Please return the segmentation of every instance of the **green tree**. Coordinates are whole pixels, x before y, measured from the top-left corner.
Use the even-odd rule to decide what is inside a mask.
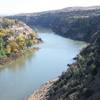
[[[27,40],[26,44],[27,48],[32,46],[33,45],[33,41],[30,39],[28,40]]]
[[[5,52],[4,47],[5,43],[2,37],[0,37],[0,57],[5,56]]]

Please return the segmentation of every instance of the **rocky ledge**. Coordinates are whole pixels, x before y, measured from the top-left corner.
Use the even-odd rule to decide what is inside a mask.
[[[32,95],[27,99],[29,100],[47,100],[46,94],[47,92],[51,87],[54,83],[56,81],[57,81],[58,78],[51,80],[48,81],[44,84],[38,89],[34,91]]]

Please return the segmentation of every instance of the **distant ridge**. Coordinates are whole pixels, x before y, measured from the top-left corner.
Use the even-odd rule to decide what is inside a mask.
[[[34,12],[36,13],[32,12],[34,13],[24,13],[13,15],[16,16],[32,16],[32,15],[36,16],[40,14],[44,14],[49,12],[50,13],[60,12],[58,11],[63,12],[68,12],[75,11],[88,10],[99,10],[100,8],[100,6],[91,6],[83,7],[79,6],[75,6],[73,7],[68,7],[61,9],[55,10],[51,10],[39,12]]]

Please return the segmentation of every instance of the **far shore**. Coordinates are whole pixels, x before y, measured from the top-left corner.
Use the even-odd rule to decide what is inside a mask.
[[[4,57],[0,58],[0,68],[4,67],[5,65],[10,64],[17,60],[22,56],[26,55],[27,54],[33,53],[39,49],[38,47],[34,47],[32,48],[28,48],[24,50],[24,51],[19,53],[19,52],[15,55],[13,57],[9,56],[11,57]]]
[[[5,56],[0,58],[0,68],[4,67],[4,65],[10,64],[17,60],[18,59],[22,56],[26,55],[27,54],[33,53],[38,50],[39,50],[39,47],[28,47],[30,48],[26,48],[22,51],[19,51],[19,52],[12,54],[14,55]],[[38,44],[37,45],[44,42],[43,41],[43,40],[39,38],[38,39],[34,44]]]

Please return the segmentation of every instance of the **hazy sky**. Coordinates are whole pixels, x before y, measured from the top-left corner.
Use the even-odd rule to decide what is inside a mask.
[[[11,14],[22,13],[35,12],[39,12],[49,10],[58,9],[66,7],[77,6],[87,6],[100,5],[100,0],[0,0],[0,15]]]

